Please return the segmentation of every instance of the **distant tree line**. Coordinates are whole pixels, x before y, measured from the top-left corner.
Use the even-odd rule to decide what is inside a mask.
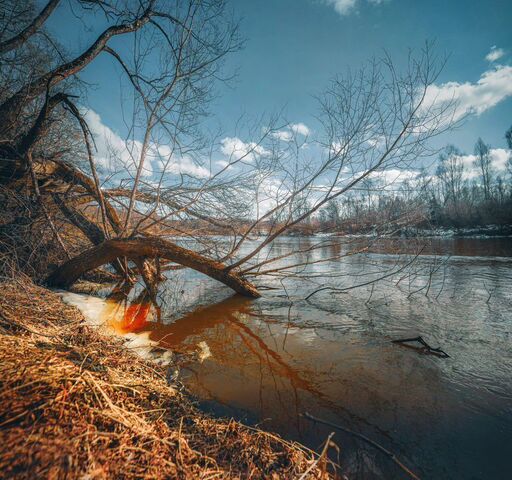
[[[321,211],[314,227],[322,231],[342,231],[348,233],[359,233],[374,230],[383,230],[392,231],[406,225],[414,224],[419,227],[430,228],[471,228],[492,225],[504,227],[512,225],[512,154],[505,163],[505,170],[497,170],[493,164],[491,146],[478,137],[474,147],[474,159],[472,165],[464,161],[467,157],[460,149],[453,145],[447,145],[440,154],[434,175],[422,169],[416,178],[403,180],[395,189],[388,185],[385,189],[376,179],[368,179],[356,193],[341,200],[329,202]],[[508,149],[512,151],[512,126],[505,134]]]

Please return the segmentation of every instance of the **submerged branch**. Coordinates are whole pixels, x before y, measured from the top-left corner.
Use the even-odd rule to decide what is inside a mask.
[[[401,339],[393,340],[392,343],[401,344],[417,342],[424,346],[421,350],[427,353],[439,356],[443,358],[450,358],[450,356],[440,348],[435,348],[430,346],[421,336],[417,336],[417,337]],[[417,348],[407,345],[403,345],[412,348]]]

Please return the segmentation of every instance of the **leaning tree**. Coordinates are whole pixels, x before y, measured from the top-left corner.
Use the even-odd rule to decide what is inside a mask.
[[[431,154],[430,140],[453,126],[453,102],[437,102],[430,89],[443,67],[428,44],[417,57],[411,55],[404,71],[399,73],[388,57],[371,62],[356,73],[336,77],[318,98],[321,126],[314,136],[303,126],[270,119],[251,130],[245,128],[246,142],[235,137],[207,138],[200,129],[215,81],[222,80],[222,60],[241,46],[237,24],[232,20],[223,0],[99,0],[73,0],[74,13],[84,22],[102,15],[104,27],[83,51],[73,55],[64,50],[44,26],[59,5],[59,0],[50,0],[41,11],[20,8],[18,2],[5,2],[2,7],[3,34],[0,38],[1,74],[4,80],[0,100],[0,179],[2,191],[14,196],[25,192],[28,199],[21,213],[0,228],[11,239],[13,226],[36,212],[41,222],[49,227],[53,242],[61,253],[56,265],[48,265],[46,281],[51,286],[68,286],[87,273],[109,265],[104,274],[114,274],[130,281],[140,274],[153,297],[165,270],[185,267],[195,269],[252,298],[260,295],[254,279],[271,275],[290,275],[312,262],[311,253],[330,241],[274,255],[271,244],[280,236],[308,220],[327,205],[368,184],[388,169],[411,168],[421,158]],[[81,80],[81,71],[101,56],[116,64],[129,92],[120,107],[125,114],[126,133],[108,145],[108,162],[99,162],[86,106],[87,84]],[[84,240],[77,249],[69,249],[69,231],[76,231]]]

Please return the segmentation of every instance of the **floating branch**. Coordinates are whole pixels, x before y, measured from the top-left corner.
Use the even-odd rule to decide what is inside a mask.
[[[392,343],[402,344],[416,342],[420,343],[424,347],[417,347],[410,345],[404,345],[404,346],[418,350],[419,350],[423,353],[426,353],[438,356],[442,358],[450,358],[450,356],[440,348],[433,348],[420,336],[416,337],[403,339],[393,340]]]
[[[314,422],[323,424],[340,430],[346,433],[354,436],[364,441],[383,453],[387,456],[398,466],[412,478],[416,480],[420,480],[420,478],[400,461],[394,454],[381,445],[362,434],[355,432],[340,425],[335,424],[325,420],[313,416],[307,412],[301,415],[307,419]]]

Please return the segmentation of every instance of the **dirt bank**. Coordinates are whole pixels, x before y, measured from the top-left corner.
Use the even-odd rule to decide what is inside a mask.
[[[188,397],[167,382],[165,370],[142,359],[123,348],[120,340],[105,337],[83,323],[82,315],[76,308],[65,305],[57,294],[35,285],[24,279],[0,283],[0,475],[4,478],[80,478],[84,479],[123,478],[329,478],[323,461],[302,446],[284,441],[276,436],[244,426],[234,421],[213,419],[199,411]]]

